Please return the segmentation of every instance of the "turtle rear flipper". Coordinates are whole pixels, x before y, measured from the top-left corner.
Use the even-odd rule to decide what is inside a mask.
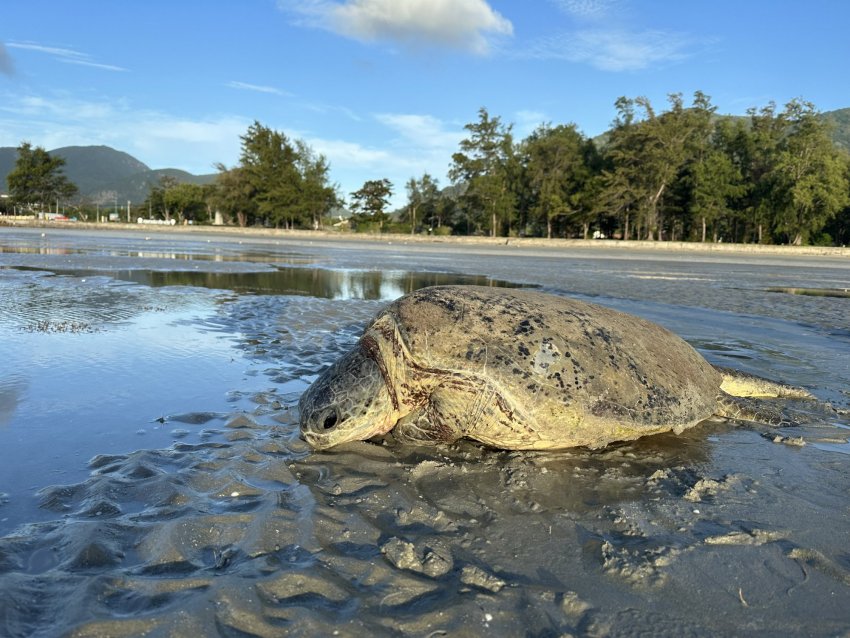
[[[805,389],[798,387],[776,382],[732,369],[714,366],[722,375],[721,390],[729,395],[736,397],[758,397],[804,399],[814,399],[813,395]]]
[[[786,417],[778,407],[758,398],[734,396],[723,391],[718,397],[718,404],[717,415],[731,420],[752,422],[775,427],[779,427],[791,425],[791,420]]]

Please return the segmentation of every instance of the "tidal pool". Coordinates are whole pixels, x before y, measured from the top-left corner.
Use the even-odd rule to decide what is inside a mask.
[[[0,631],[8,636],[255,635],[659,635],[839,635],[849,626],[850,566],[845,540],[850,510],[850,419],[850,330],[847,298],[771,294],[769,287],[848,288],[850,265],[838,260],[712,256],[480,247],[182,234],[0,230]],[[366,322],[386,301],[418,287],[440,283],[537,286],[554,294],[571,294],[649,318],[680,333],[714,363],[806,387],[822,402],[789,401],[782,406],[793,425],[778,429],[711,421],[680,436],[664,435],[594,451],[580,449],[554,454],[506,453],[464,444],[445,449],[403,448],[360,442],[316,455],[297,437],[297,399],[313,379],[354,343]]]

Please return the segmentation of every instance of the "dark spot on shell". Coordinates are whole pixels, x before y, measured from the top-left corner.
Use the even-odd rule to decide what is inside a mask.
[[[527,335],[531,333],[534,329],[531,325],[530,319],[526,319],[521,321],[515,331],[515,335]]]
[[[610,333],[606,330],[602,328],[597,328],[595,331],[595,335],[603,340],[606,344],[610,344],[612,339]]]

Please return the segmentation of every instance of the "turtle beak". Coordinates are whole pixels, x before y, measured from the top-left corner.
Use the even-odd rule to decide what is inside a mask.
[[[338,437],[333,435],[331,431],[320,431],[313,427],[301,425],[301,438],[307,442],[312,449],[319,450],[323,450],[331,447],[339,442]]]
[[[307,442],[310,447],[314,449],[319,450],[325,449],[330,446],[327,445],[327,441],[323,441],[323,437],[313,432],[307,431],[302,431],[301,438]]]

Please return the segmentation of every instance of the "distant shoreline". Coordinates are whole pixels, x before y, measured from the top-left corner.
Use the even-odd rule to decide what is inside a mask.
[[[207,234],[222,237],[248,237],[259,240],[268,239],[302,241],[325,241],[332,242],[431,245],[445,247],[448,243],[463,246],[497,247],[506,246],[536,250],[549,250],[562,249],[594,251],[600,249],[630,251],[684,252],[698,253],[768,255],[850,257],[850,247],[806,246],[686,242],[674,241],[553,239],[540,238],[465,236],[456,235],[442,236],[399,234],[373,234],[318,230],[290,230],[250,227],[194,225],[145,225],[122,223],[102,223],[47,221],[7,221],[0,217],[0,228],[43,228],[78,232],[127,231],[148,234]]]

